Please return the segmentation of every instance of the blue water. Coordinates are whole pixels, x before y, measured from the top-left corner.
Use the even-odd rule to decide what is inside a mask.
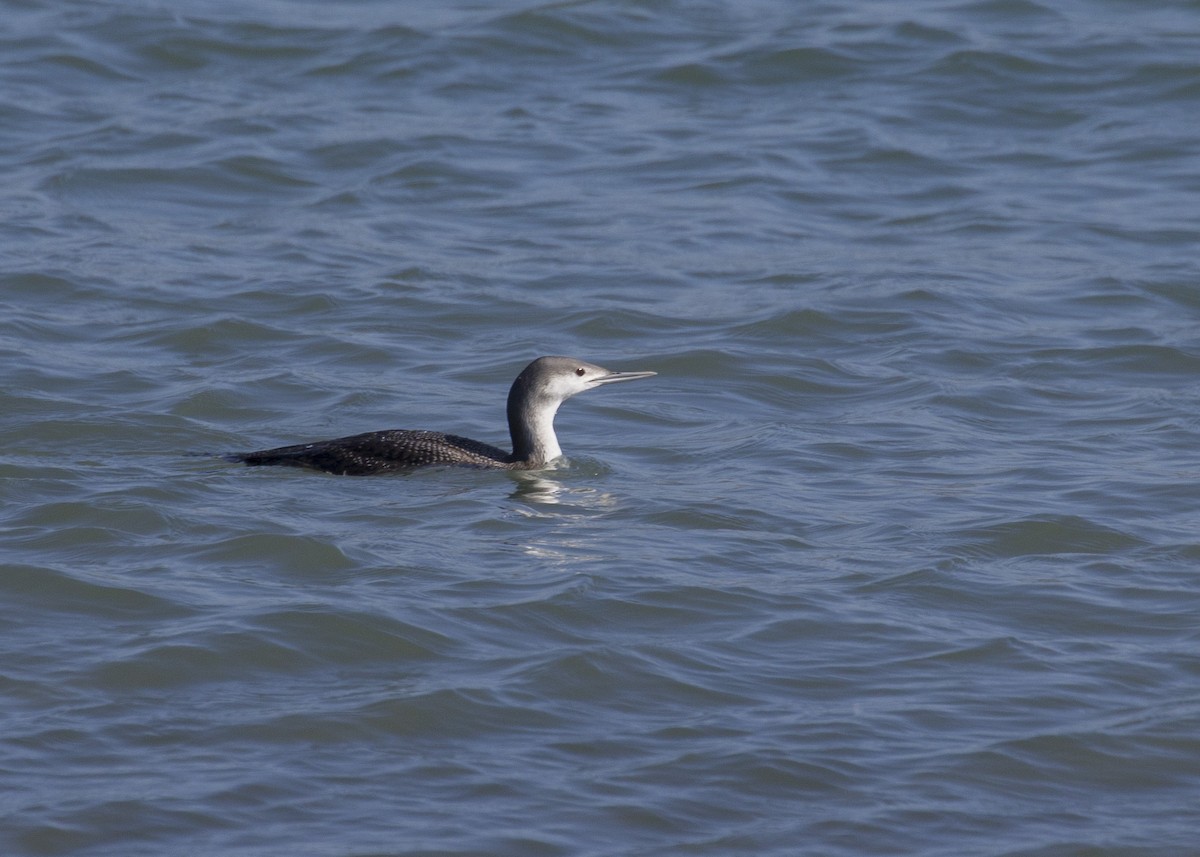
[[[0,7],[0,360],[0,854],[86,857],[336,855],[850,855],[1170,857],[1200,853],[1200,107],[1200,7],[1194,2],[658,2],[136,2],[11,0]],[[234,465],[214,455],[386,428],[432,428],[504,445],[504,397],[515,374],[539,353],[660,374],[565,403],[556,426],[569,463],[535,477],[448,468],[366,479]]]

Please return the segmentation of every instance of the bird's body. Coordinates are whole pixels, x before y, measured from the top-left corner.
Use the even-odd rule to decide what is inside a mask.
[[[343,475],[365,475],[403,470],[430,465],[453,465],[513,469],[511,455],[500,448],[459,436],[425,430],[383,430],[324,441],[288,446],[257,452],[236,454],[237,459],[248,465],[287,465],[305,467]]]
[[[492,445],[451,434],[432,431],[399,429],[371,432],[336,439],[231,455],[232,459],[251,466],[276,465],[302,467],[345,475],[364,475],[399,471],[430,465],[448,465],[515,470],[540,469],[562,455],[553,427],[553,419],[561,402],[577,393],[606,384],[654,376],[655,372],[612,372],[596,365],[565,357],[541,357],[529,364],[515,380],[508,396],[508,420],[513,446],[512,454]]]

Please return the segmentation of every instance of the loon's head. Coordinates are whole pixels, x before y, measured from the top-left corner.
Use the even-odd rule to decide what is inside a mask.
[[[545,463],[562,454],[553,430],[553,418],[562,402],[575,395],[608,384],[651,377],[658,373],[650,371],[615,372],[585,361],[563,356],[544,356],[536,359],[525,368],[513,383],[508,398],[508,417],[515,458]]]
[[[594,364],[573,358],[557,356],[545,356],[535,360],[524,369],[514,384],[523,383],[528,395],[539,400],[552,400],[560,403],[566,399],[591,389],[608,384],[651,377],[658,373],[647,371],[614,372]]]

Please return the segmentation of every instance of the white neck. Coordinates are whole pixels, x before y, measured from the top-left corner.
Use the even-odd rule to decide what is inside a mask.
[[[533,443],[533,457],[547,463],[562,456],[562,451],[559,445],[554,428],[553,423],[557,410],[557,404],[551,408],[542,408],[529,415],[528,427]]]

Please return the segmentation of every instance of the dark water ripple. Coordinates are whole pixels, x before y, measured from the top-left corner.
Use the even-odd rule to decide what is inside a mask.
[[[1195,4],[996,0],[883,5],[756,3],[194,3],[183,9],[125,2],[9,2],[0,31],[0,259],[0,481],[2,851],[13,855],[332,854],[1180,855],[1194,851],[1200,792],[1196,567],[1200,423]],[[235,469],[209,453],[393,426],[443,428],[502,443],[503,394],[516,369],[537,353],[570,353],[659,378],[565,405],[557,423],[572,465],[537,478],[447,471],[365,480]]]

